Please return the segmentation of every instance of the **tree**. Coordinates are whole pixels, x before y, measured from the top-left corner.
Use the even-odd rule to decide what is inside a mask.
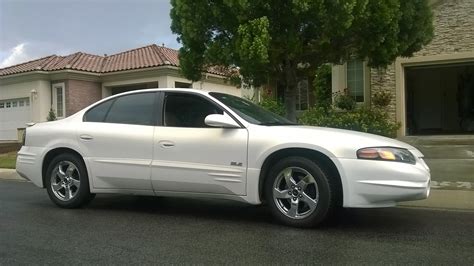
[[[366,59],[371,67],[387,66],[399,56],[410,56],[430,41],[433,35],[432,17],[428,0],[261,0],[171,0],[172,7],[170,15],[172,20],[171,30],[178,35],[178,41],[183,45],[180,49],[180,64],[184,76],[193,81],[200,80],[206,68],[216,65],[239,67],[241,75],[246,83],[258,86],[270,80],[276,80],[285,86],[285,105],[288,118],[295,120],[296,89],[298,77],[313,75],[320,65],[328,63],[341,63],[352,58]]]
[[[332,103],[332,86],[331,82],[332,76],[332,69],[330,65],[324,64],[319,67],[316,71],[313,83],[314,90],[317,104],[318,107],[322,107],[324,109],[329,109]]]

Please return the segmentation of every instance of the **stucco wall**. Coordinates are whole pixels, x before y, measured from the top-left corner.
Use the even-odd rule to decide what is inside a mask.
[[[454,55],[460,53],[474,51],[474,0],[445,0],[439,2],[433,6],[434,37],[432,41],[421,50],[414,54],[414,62],[418,57],[421,62],[425,56],[442,55]],[[383,69],[371,69],[371,94],[382,90],[390,92],[393,96],[389,108],[390,116],[396,121],[396,98],[397,90],[396,92],[397,82],[402,82],[396,80],[395,63]],[[404,85],[399,87],[404,89]]]
[[[192,83],[192,87],[194,89],[204,90],[207,91],[220,92],[235,95],[241,97],[242,95],[241,89],[229,83],[227,84],[221,84],[217,82],[208,81],[206,80],[196,82]],[[189,80],[183,78],[173,77],[169,76],[171,77],[168,77],[168,87],[172,88],[175,87],[175,82],[191,83]]]
[[[102,88],[100,83],[96,82],[87,81],[79,80],[67,80],[66,83],[65,95],[66,107],[66,116],[70,116],[78,111],[99,100],[102,99]]]
[[[152,73],[152,75],[149,73],[143,76],[139,73],[137,73],[133,76],[126,76],[124,75],[116,79],[108,77],[102,84],[102,97],[110,96],[112,93],[110,88],[113,87],[123,86],[153,82],[157,82],[159,88],[175,88],[175,82],[188,83],[192,84],[192,88],[210,91],[222,92],[239,96],[242,96],[242,90],[229,83],[224,82],[219,78],[209,75],[207,79],[192,83],[191,81],[179,76],[178,71],[173,69],[166,72],[161,72],[157,71]]]
[[[0,100],[16,98],[29,98],[31,94],[30,94],[33,89],[37,90],[38,82],[36,81],[32,81],[28,82],[25,82],[12,84],[4,85],[0,85]]]
[[[189,80],[171,75],[161,75],[161,76],[142,78],[123,79],[123,80],[112,81],[102,82],[102,97],[106,97],[111,95],[111,87],[130,85],[151,82],[158,82],[159,88],[175,88],[175,82],[188,83],[192,83],[192,89],[197,89],[209,91],[222,92],[238,96],[242,96],[242,90],[229,83],[225,84],[218,80],[214,77],[210,77],[209,79],[196,82],[193,83]]]

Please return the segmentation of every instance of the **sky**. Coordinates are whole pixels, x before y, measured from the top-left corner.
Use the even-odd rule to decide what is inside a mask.
[[[112,54],[126,50],[145,46],[153,43],[176,49],[180,47],[176,40],[177,36],[171,33],[169,13],[171,6],[169,0],[0,0],[0,68],[43,57],[54,54],[59,55],[65,55],[77,52],[82,52],[99,55]]]

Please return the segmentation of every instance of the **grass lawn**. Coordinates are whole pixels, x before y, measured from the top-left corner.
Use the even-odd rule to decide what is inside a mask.
[[[17,153],[15,150],[14,152],[10,152],[2,154],[0,154],[0,168],[6,168],[15,169],[15,168]]]

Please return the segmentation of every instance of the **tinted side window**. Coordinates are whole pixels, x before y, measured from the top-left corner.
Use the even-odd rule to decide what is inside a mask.
[[[138,125],[154,125],[154,111],[155,93],[142,93],[138,94],[134,94],[122,96],[115,100],[106,117],[104,122],[113,123],[133,124]]]
[[[88,111],[87,112],[84,117],[84,121],[91,122],[103,122],[108,111],[114,100],[110,100],[96,106],[92,108]]]
[[[223,111],[219,107],[207,100],[195,95],[183,94],[175,93],[177,94],[168,93],[165,98],[164,107],[164,125],[171,127],[195,127],[197,128],[208,127],[204,121],[206,116],[212,114],[223,114]]]

